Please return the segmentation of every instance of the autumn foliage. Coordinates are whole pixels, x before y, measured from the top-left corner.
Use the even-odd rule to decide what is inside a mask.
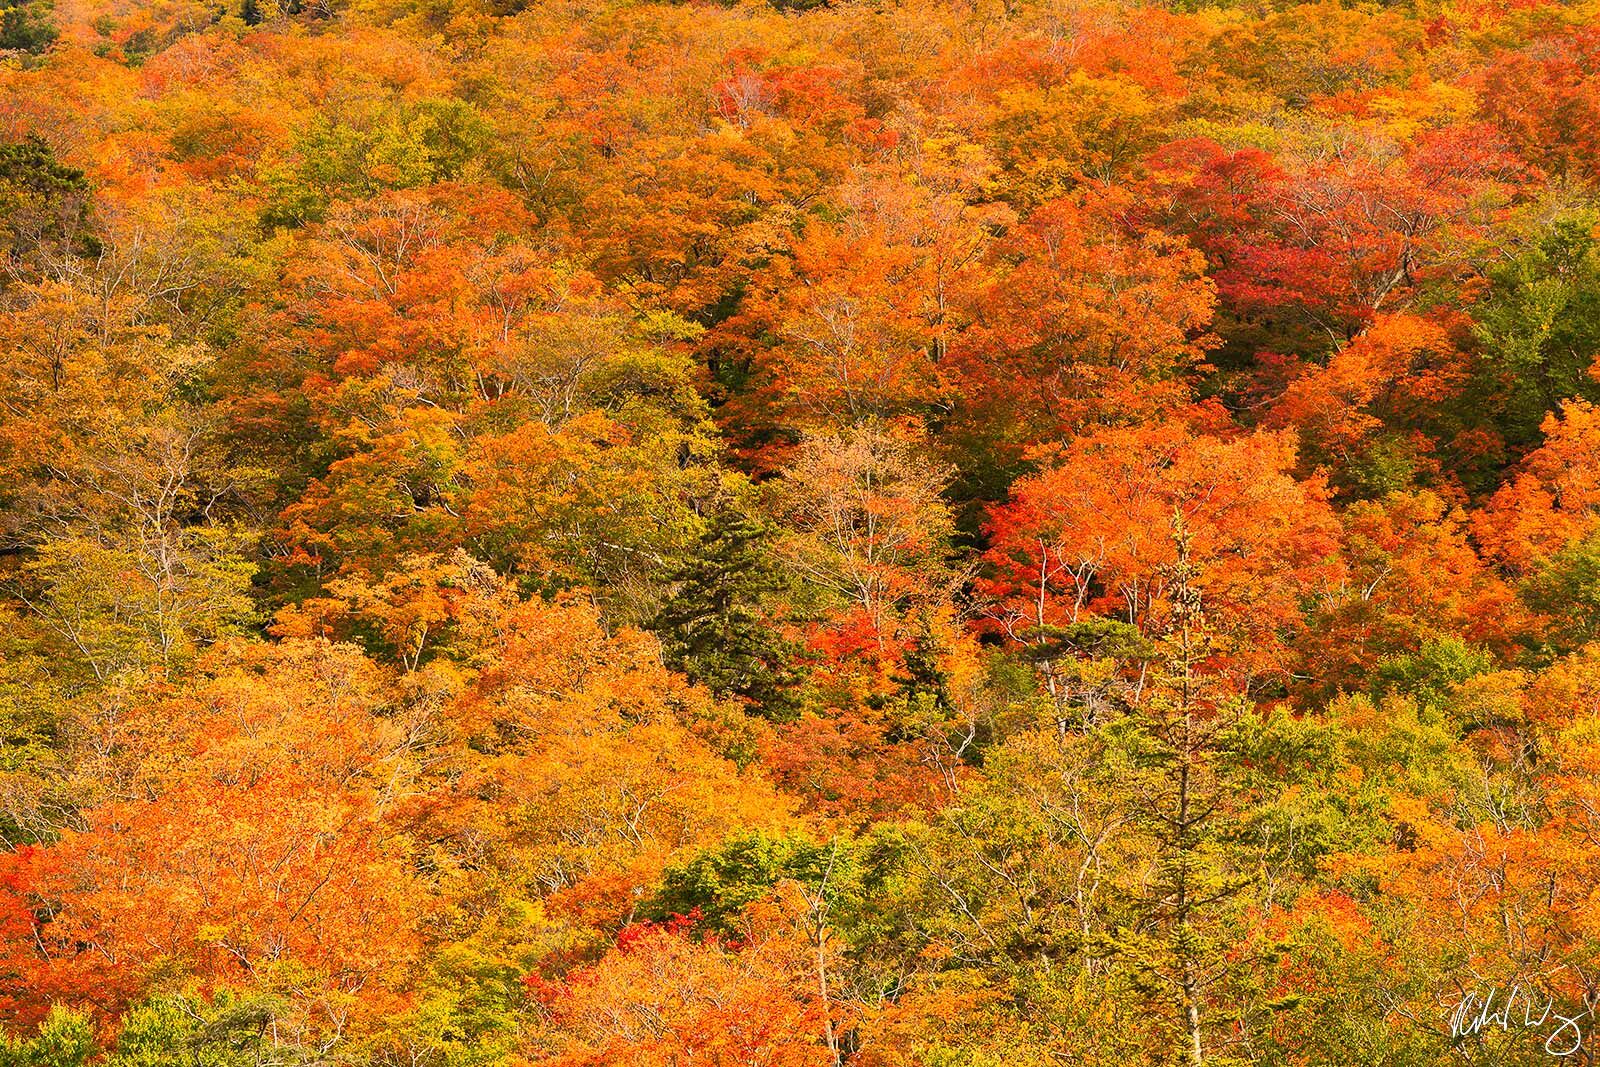
[[[865,0],[0,0],[0,1067],[949,1067],[1530,1064],[1600,1058],[1600,153],[1600,8],[1591,1],[1342,3]],[[1531,1008],[1466,1032],[1459,1007],[1498,992]]]

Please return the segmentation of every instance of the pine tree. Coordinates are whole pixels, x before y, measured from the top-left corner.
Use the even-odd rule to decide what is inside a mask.
[[[1138,934],[1123,947],[1148,989],[1173,997],[1177,1011],[1181,1060],[1193,1067],[1206,1063],[1208,1030],[1205,1007],[1208,991],[1254,961],[1227,956],[1229,942],[1216,936],[1215,912],[1250,883],[1230,870],[1223,845],[1231,812],[1227,786],[1218,773],[1246,704],[1205,667],[1216,650],[1216,636],[1206,624],[1199,570],[1190,553],[1190,536],[1178,514],[1173,518],[1178,560],[1165,570],[1173,612],[1164,638],[1167,660],[1153,678],[1143,705],[1125,721],[1142,766],[1135,815],[1155,849],[1155,870],[1135,904]]]
[[[791,665],[796,650],[776,630],[767,606],[783,586],[783,579],[764,551],[768,529],[731,506],[715,513],[695,553],[680,563],[671,578],[675,592],[648,627],[661,638],[666,664],[719,694],[740,697],[765,717],[782,719],[792,711],[797,677]]]

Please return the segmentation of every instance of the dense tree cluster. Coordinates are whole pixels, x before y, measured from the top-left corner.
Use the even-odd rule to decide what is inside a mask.
[[[1191,4],[1080,0],[0,0],[0,1067],[934,1067],[1533,1064],[1600,1058],[1600,3],[1527,0]]]

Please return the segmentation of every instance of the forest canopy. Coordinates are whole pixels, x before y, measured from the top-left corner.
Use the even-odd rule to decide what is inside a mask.
[[[0,1067],[1268,1067],[1582,1064],[1600,1062],[1600,1],[1398,0],[1390,4],[1101,0],[0,0]]]

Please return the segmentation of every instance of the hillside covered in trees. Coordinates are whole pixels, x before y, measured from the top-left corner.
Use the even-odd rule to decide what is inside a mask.
[[[1041,0],[0,0],[0,1066],[24,1067],[1146,1067],[1600,1063],[1600,4],[1515,0],[1199,4]]]

